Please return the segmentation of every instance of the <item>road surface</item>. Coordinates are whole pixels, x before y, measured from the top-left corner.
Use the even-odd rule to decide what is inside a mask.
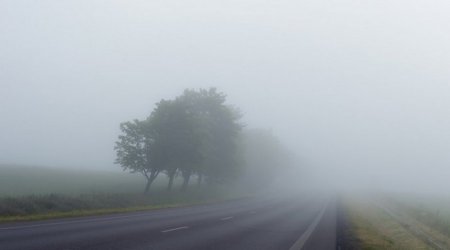
[[[325,198],[310,198],[293,196],[279,197],[272,197],[268,196],[255,198],[237,200],[214,204],[110,215],[20,223],[0,224],[0,250],[25,249],[65,250],[74,249],[212,249],[216,250],[225,249],[243,249],[247,250],[256,249],[260,250],[267,249],[336,249],[336,215],[334,202]]]

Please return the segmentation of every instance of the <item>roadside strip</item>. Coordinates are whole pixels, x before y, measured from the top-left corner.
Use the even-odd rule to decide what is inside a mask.
[[[437,240],[432,237],[419,228],[402,216],[398,213],[384,205],[381,204],[374,201],[372,201],[372,204],[385,212],[398,223],[404,228],[416,237],[424,242],[429,246],[434,249],[441,250],[448,249],[439,243],[438,244]]]

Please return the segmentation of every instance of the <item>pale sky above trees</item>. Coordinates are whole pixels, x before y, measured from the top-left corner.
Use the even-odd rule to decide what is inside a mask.
[[[450,83],[450,32],[450,3],[444,0],[354,1],[269,1],[265,0],[209,1],[28,1],[7,0],[0,3],[0,162],[50,166],[114,169],[114,142],[118,135],[120,122],[147,116],[154,104],[163,98],[173,98],[186,88],[215,87],[228,94],[229,102],[240,107],[244,115],[243,121],[250,127],[268,128],[307,162],[335,176],[344,176],[351,182],[356,180],[377,185],[419,185],[432,188],[445,187],[449,173],[450,121]]]

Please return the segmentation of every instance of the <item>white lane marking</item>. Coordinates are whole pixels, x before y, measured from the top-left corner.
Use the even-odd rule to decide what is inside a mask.
[[[162,231],[160,232],[165,233],[181,230],[187,229],[190,227],[186,226],[181,227],[168,229]]]
[[[235,218],[232,216],[228,217],[222,218],[220,220],[224,221],[229,220]]]
[[[325,205],[319,214],[314,220],[308,227],[306,231],[303,234],[294,244],[289,250],[301,250],[304,246],[306,242],[316,228],[318,224],[322,218],[325,211],[328,206],[328,205],[329,204]]]

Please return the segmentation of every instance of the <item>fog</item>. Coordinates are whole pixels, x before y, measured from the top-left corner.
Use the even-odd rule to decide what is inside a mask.
[[[228,103],[240,107],[246,127],[269,129],[298,157],[299,182],[314,176],[321,183],[341,183],[348,188],[374,187],[402,190],[415,189],[435,191],[449,188],[450,142],[450,72],[449,1],[402,0],[398,1],[286,1],[251,0],[227,1],[156,0],[152,1],[11,1],[0,2],[0,163],[111,170],[121,170],[113,163],[115,156],[113,148],[119,132],[119,123],[136,118],[142,119],[149,115],[157,101],[176,97],[186,88],[202,88],[215,87],[228,95]]]

